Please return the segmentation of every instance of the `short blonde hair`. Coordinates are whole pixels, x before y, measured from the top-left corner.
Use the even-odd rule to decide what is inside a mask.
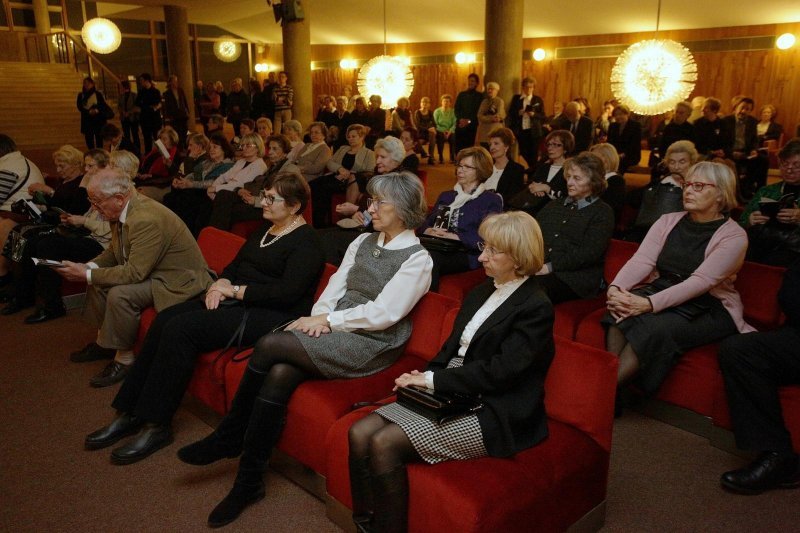
[[[699,158],[699,154],[693,142],[688,140],[681,140],[673,143],[668,147],[663,159],[666,161],[668,157],[674,153],[686,153],[689,157],[692,164],[696,163]]]
[[[165,126],[158,131],[157,137],[159,138],[163,135],[167,136],[171,142],[172,146],[177,146],[179,141],[179,137],[176,131],[170,126]]]
[[[720,207],[719,212],[724,213],[729,212],[738,205],[736,194],[736,178],[734,173],[726,164],[704,161],[695,164],[687,171],[686,182],[691,182],[693,177],[697,176],[701,176],[709,180],[714,183],[719,197]]]
[[[251,143],[256,145],[257,149],[258,157],[263,157],[265,153],[265,147],[262,137],[257,133],[250,133],[243,136],[240,142],[240,146]]]
[[[63,145],[51,155],[55,163],[63,163],[71,167],[77,167],[82,168],[84,163],[84,157],[83,153],[72,145]]]
[[[208,138],[204,134],[198,133],[193,133],[188,136],[187,141],[187,147],[189,142],[198,145],[204,150],[202,151],[207,152],[210,146],[210,142]]]
[[[593,145],[589,150],[596,155],[603,161],[606,173],[613,172],[618,172],[619,166],[619,156],[615,147],[609,143],[601,143]]]
[[[499,83],[493,81],[486,83],[486,88],[494,88],[498,91],[500,90],[500,86]]]
[[[540,226],[533,217],[522,211],[511,211],[487,216],[480,225],[478,232],[481,238],[499,251],[508,254],[514,262],[516,275],[534,275],[541,269],[544,262],[544,244]]]
[[[140,160],[131,152],[124,150],[116,150],[110,154],[110,160],[109,167],[120,169],[132,180],[137,176]]]

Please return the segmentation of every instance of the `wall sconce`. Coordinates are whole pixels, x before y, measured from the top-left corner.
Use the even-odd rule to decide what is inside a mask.
[[[242,50],[241,44],[233,40],[233,37],[225,37],[222,37],[214,43],[213,51],[216,57],[221,61],[229,63],[235,61],[240,57]]]
[[[536,61],[541,61],[545,59],[546,55],[546,54],[545,50],[541,48],[538,48],[534,50],[532,54],[532,58]]]
[[[781,35],[776,39],[776,46],[778,49],[785,50],[790,48],[795,45],[796,40],[795,36],[791,33],[785,33]]]
[[[358,68],[357,60],[353,59],[343,59],[341,60],[340,61],[340,68],[345,69],[354,69]]]
[[[114,23],[107,19],[98,17],[90,20],[85,23],[81,31],[82,38],[88,49],[95,53],[106,54],[110,53],[118,49],[121,43],[121,34],[119,29]]]
[[[460,52],[455,55],[455,60],[457,64],[474,63],[476,62],[476,53],[470,53]]]
[[[254,67],[255,72],[260,73],[264,72],[268,72],[270,69],[270,65],[266,63],[256,63]]]

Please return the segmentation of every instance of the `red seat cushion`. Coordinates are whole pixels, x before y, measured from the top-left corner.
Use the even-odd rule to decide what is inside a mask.
[[[232,261],[245,241],[243,237],[211,227],[206,227],[200,233],[198,237],[198,244],[209,267],[218,274]]]
[[[744,315],[746,320],[758,329],[774,329],[779,326],[782,321],[782,314],[777,298],[777,294],[780,288],[785,268],[775,267],[745,261],[735,280],[735,287],[741,298],[744,308]]]
[[[595,311],[605,307],[605,294],[592,299],[583,299],[567,301],[554,306],[555,314],[555,319],[553,329],[554,334],[560,336],[570,339],[574,339],[579,325],[583,318]]]
[[[694,348],[686,352],[671,371],[657,393],[655,398],[709,417],[713,416],[715,398],[724,387],[717,359],[718,344],[716,343]]]
[[[479,268],[470,271],[454,274],[449,274],[441,276],[438,290],[438,293],[456,300],[462,302],[470,291],[477,286],[485,281],[487,278],[484,268]]]
[[[606,310],[603,308],[592,312],[584,317],[580,322],[577,327],[575,335],[575,341],[590,346],[600,349],[605,349],[605,331],[600,322]]]

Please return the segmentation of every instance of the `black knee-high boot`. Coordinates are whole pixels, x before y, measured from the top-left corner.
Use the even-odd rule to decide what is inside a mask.
[[[224,458],[233,458],[242,453],[242,446],[257,396],[264,382],[265,374],[256,371],[248,365],[232,402],[231,409],[222,420],[216,430],[203,439],[182,448],[178,451],[178,456],[183,462],[194,465],[207,465]]]
[[[388,472],[371,475],[372,492],[374,499],[374,511],[371,530],[376,533],[405,533],[408,528],[408,479],[405,465],[401,465]]]
[[[362,533],[371,531],[371,523],[373,512],[373,504],[371,480],[371,473],[368,456],[355,457],[351,454],[349,457],[349,466],[351,493],[353,504],[353,520],[359,533]]]
[[[221,527],[235,520],[246,507],[262,499],[265,493],[263,479],[273,447],[278,443],[285,421],[287,406],[256,398],[244,440],[244,445],[236,478],[233,487],[226,497],[216,506],[209,516],[207,524],[211,527]]]

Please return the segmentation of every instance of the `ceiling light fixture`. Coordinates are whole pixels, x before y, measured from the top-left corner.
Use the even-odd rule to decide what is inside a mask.
[[[627,48],[616,61],[611,74],[611,86],[614,96],[622,103],[630,107],[632,111],[644,115],[656,115],[674,108],[677,103],[687,99],[694,88],[697,77],[697,68],[691,52],[681,44],[675,41],[666,39],[657,39],[660,20],[661,0],[659,0],[655,34],[653,39],[638,42]]]
[[[213,50],[216,57],[221,61],[228,63],[234,62],[240,57],[242,50],[240,44],[234,40],[236,38],[229,36],[222,36],[214,44]]]
[[[460,52],[456,54],[454,58],[457,64],[468,64],[475,63],[477,59],[476,53],[470,53]]]
[[[795,36],[791,33],[785,33],[781,35],[776,39],[776,46],[778,49],[785,50],[790,48],[795,45],[796,40]]]
[[[546,55],[546,54],[545,50],[541,48],[538,48],[534,50],[532,54],[532,58],[536,61],[541,61],[545,59]]]
[[[409,97],[414,87],[413,75],[408,65],[407,58],[387,55],[387,42],[386,0],[383,0],[384,30],[384,53],[369,60],[359,70],[357,82],[359,93],[368,97],[372,95],[380,95],[382,100],[381,107],[385,109],[394,108],[399,97]]]
[[[81,33],[84,42],[86,46],[90,51],[101,54],[107,54],[113,52],[118,49],[121,43],[121,34],[119,28],[110,20],[98,17],[87,21],[82,28]]]

